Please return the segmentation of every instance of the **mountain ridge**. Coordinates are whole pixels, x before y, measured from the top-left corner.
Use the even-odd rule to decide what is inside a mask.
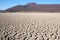
[[[33,3],[29,3],[25,5],[20,5],[14,6],[3,11],[6,12],[23,12],[21,11],[26,12],[60,12],[60,4],[39,4]]]

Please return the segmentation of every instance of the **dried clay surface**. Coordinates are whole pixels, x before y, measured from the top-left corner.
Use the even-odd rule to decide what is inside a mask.
[[[10,14],[6,13],[1,13],[0,16],[0,40],[60,40],[60,14],[58,13],[8,13]]]

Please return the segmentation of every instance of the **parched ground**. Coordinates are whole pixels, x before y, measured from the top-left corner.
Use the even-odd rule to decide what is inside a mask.
[[[58,13],[59,14],[56,13],[52,13],[54,14],[50,13],[15,13],[17,14],[13,13],[9,13],[11,14],[5,13],[1,13],[0,16],[0,40],[60,40],[60,14]]]

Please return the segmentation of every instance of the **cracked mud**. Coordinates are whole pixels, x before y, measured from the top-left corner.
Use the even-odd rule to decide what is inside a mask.
[[[0,40],[60,40],[60,14],[49,14],[51,13],[47,14],[48,13],[42,14],[38,14],[38,13],[36,14],[32,13],[34,14],[30,13],[32,14],[25,13],[24,15],[24,13],[20,13],[19,15],[19,13],[15,14],[14,13],[10,14],[6,13],[7,14],[2,13],[4,14],[0,14]]]

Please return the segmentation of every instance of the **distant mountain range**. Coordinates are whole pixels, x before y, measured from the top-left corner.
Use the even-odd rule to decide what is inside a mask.
[[[2,11],[1,9],[0,12]]]
[[[7,9],[3,11],[0,10],[0,12],[60,12],[60,4],[39,4],[33,3],[29,3],[25,5],[18,5]]]

